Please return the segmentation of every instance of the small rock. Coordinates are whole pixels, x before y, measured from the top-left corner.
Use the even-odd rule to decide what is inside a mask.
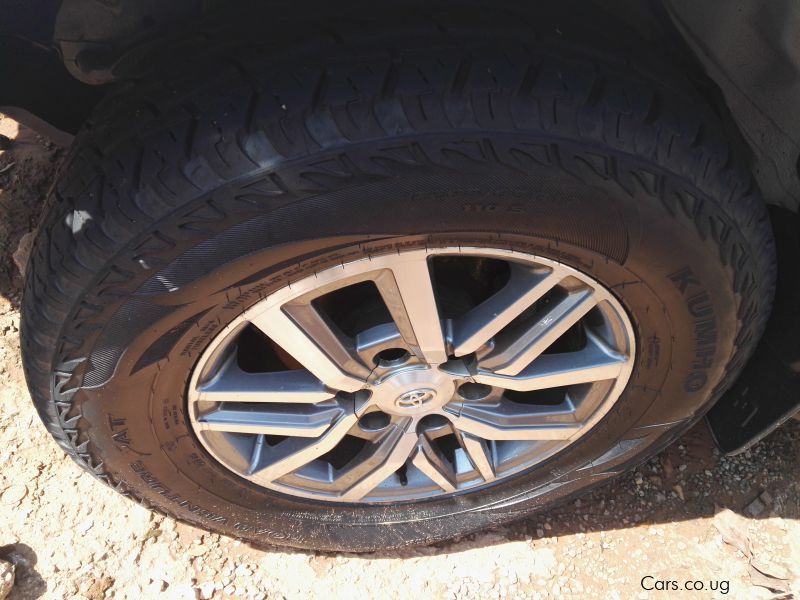
[[[94,524],[93,520],[90,519],[83,522],[76,527],[76,531],[81,535],[86,535],[87,532],[92,528]]]
[[[33,244],[35,237],[35,232],[31,231],[23,235],[19,242],[16,250],[12,256],[14,262],[21,276],[25,275],[26,268]]]
[[[0,559],[0,600],[5,599],[10,593],[14,585],[15,573],[15,566],[11,563]]]
[[[197,597],[197,591],[190,584],[178,584],[170,587],[170,592],[168,596],[171,600],[195,600]]]
[[[760,498],[756,498],[750,503],[745,507],[745,512],[752,517],[756,517],[764,513],[766,509],[765,505]]]
[[[673,489],[680,499],[681,501],[685,501],[685,498],[683,489],[681,485],[677,484],[673,486]]]
[[[111,589],[115,582],[114,578],[109,576],[104,576],[94,580],[88,588],[86,593],[88,598],[101,598],[106,596],[107,591]]]
[[[28,491],[25,485],[21,484],[13,485],[3,491],[0,501],[5,505],[13,505],[18,503],[26,496]]]
[[[215,589],[215,585],[213,581],[209,581],[204,583],[197,587],[198,593],[200,600],[211,600],[213,597]]]
[[[209,551],[209,547],[205,545],[201,544],[196,544],[189,547],[187,554],[195,557],[203,555]]]

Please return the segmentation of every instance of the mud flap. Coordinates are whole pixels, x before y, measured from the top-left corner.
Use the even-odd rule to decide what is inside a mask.
[[[778,263],[776,293],[772,314],[768,322],[766,331],[753,356],[734,385],[708,413],[707,420],[719,449],[729,455],[743,452],[800,411],[800,272],[800,219],[797,214],[777,207],[770,207],[770,216],[775,237]]]

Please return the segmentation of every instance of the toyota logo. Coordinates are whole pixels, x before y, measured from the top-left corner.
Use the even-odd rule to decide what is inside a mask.
[[[416,409],[421,407],[430,402],[435,397],[436,393],[433,389],[417,389],[404,393],[395,400],[395,407],[402,409]]]

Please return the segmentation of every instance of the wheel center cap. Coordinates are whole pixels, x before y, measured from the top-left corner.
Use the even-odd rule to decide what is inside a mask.
[[[395,405],[399,410],[421,408],[435,400],[436,396],[436,391],[429,388],[420,388],[401,394],[395,401]]]
[[[421,415],[437,411],[453,398],[455,390],[455,384],[451,377],[437,369],[427,368],[412,368],[399,371],[390,375],[373,388],[373,402],[384,412],[401,416],[408,416]]]

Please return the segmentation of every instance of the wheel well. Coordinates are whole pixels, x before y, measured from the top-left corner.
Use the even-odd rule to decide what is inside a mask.
[[[3,74],[3,84],[0,88],[0,111],[31,127],[61,145],[68,145],[73,135],[80,127],[91,109],[103,94],[103,88],[88,85],[77,80],[68,73],[56,52],[15,37],[1,36],[0,41],[0,70]]]

